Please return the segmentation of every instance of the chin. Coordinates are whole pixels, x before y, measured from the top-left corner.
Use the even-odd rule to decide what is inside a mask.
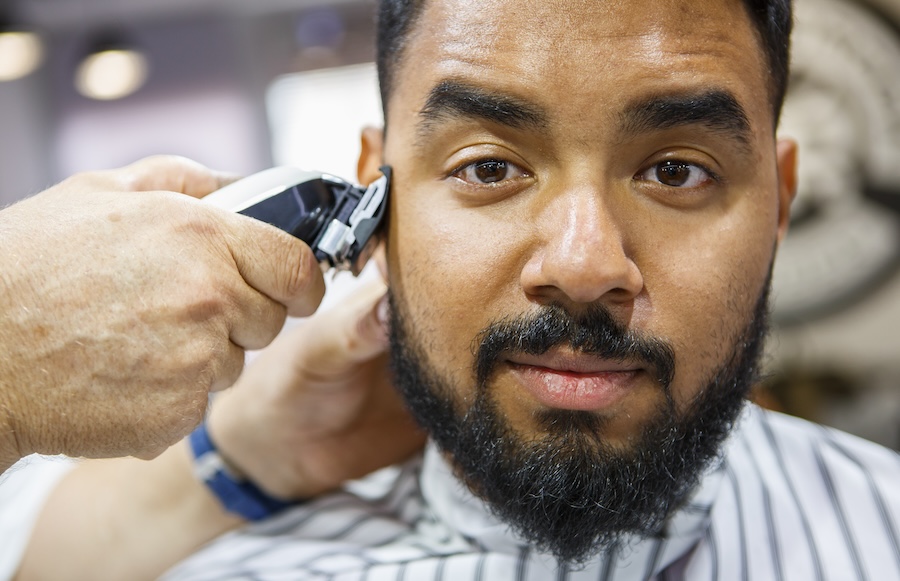
[[[435,372],[422,345],[412,334],[402,307],[392,296],[390,350],[396,384],[414,416],[454,465],[458,475],[490,508],[492,512],[537,549],[570,563],[584,562],[599,551],[620,548],[631,536],[646,537],[659,534],[668,518],[684,501],[715,458],[745,403],[746,396],[755,379],[767,325],[766,291],[762,293],[753,318],[733,342],[733,349],[694,391],[698,394],[685,406],[676,406],[670,388],[674,372],[674,354],[659,341],[641,342],[600,315],[591,321],[573,320],[557,309],[535,319],[505,321],[484,332],[475,367],[478,380],[474,386],[461,386]],[[629,436],[619,437],[618,416],[579,410],[546,408],[530,416],[535,428],[523,433],[497,397],[498,388],[492,380],[502,354],[514,350],[540,354],[557,345],[608,359],[624,359],[638,353],[646,368],[656,370],[659,405],[651,405],[646,420]],[[460,414],[457,401],[459,393],[474,393],[470,407]]]

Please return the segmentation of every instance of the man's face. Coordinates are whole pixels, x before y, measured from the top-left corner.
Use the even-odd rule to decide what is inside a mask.
[[[690,415],[692,402],[740,351],[764,293],[776,243],[785,228],[792,190],[793,150],[776,146],[764,56],[740,0],[632,0],[628,2],[541,0],[430,0],[410,36],[388,105],[389,128],[382,157],[394,170],[387,262],[390,290],[406,324],[404,340],[442,387],[440,394],[462,418],[480,398],[503,423],[503,437],[526,444],[544,441],[557,430],[590,432],[608,455],[635,453],[649,426]],[[542,326],[579,324],[609,317],[622,348],[585,347],[571,338],[539,345],[522,336]],[[492,352],[490,344],[503,322],[515,322]]]

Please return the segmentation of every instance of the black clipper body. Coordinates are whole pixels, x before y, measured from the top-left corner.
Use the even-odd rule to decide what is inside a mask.
[[[381,168],[384,175],[365,188],[327,174],[288,167],[276,167],[244,178],[207,196],[203,200],[268,223],[304,241],[309,245],[324,268],[332,267],[358,274],[374,250],[377,230],[385,215],[390,184],[390,167]]]

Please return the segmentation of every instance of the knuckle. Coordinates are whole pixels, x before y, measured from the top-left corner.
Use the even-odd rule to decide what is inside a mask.
[[[212,277],[206,276],[196,279],[185,288],[186,296],[185,313],[188,320],[196,323],[217,320],[225,316],[231,309],[232,301],[228,295]],[[206,331],[206,335],[218,335],[213,331]]]
[[[284,259],[287,266],[284,271],[284,279],[281,286],[288,297],[298,297],[304,294],[310,287],[313,277],[313,270],[316,266],[315,258],[310,248],[298,240],[286,247]]]
[[[232,346],[223,357],[213,378],[209,387],[211,392],[220,391],[231,387],[238,379],[243,371],[245,358],[244,350],[236,346]]]
[[[233,281],[214,260],[202,260],[195,258],[194,263],[174,281],[174,288],[171,300],[184,312],[188,320],[198,322],[216,320],[226,317],[234,310],[237,300]],[[222,329],[206,329],[205,336],[216,333],[223,333]]]
[[[59,182],[57,187],[64,190],[77,189],[125,189],[120,176],[113,170],[94,170],[90,171],[84,171],[76,173]]]
[[[205,242],[220,242],[223,235],[221,225],[211,207],[199,203],[194,199],[180,195],[169,194],[164,196],[168,205],[166,209],[171,216],[170,220],[179,230],[196,235]]]

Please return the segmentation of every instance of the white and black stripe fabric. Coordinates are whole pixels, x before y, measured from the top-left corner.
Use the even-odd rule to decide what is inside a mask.
[[[900,454],[863,440],[793,418],[749,406],[724,449],[723,461],[706,475],[688,504],[672,518],[661,538],[636,539],[621,555],[601,554],[587,566],[576,570],[558,564],[554,559],[531,550],[488,514],[483,505],[453,476],[439,454],[430,447],[422,458],[376,475],[358,485],[218,539],[170,571],[165,581],[243,580],[264,581],[310,580],[357,581],[682,581],[900,581]]]

